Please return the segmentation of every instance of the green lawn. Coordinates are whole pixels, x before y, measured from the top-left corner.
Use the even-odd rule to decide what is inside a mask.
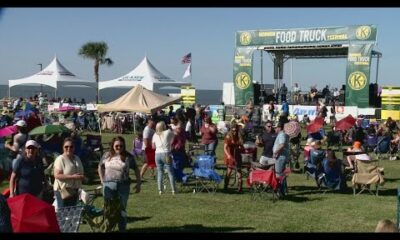
[[[146,180],[142,186],[142,192],[138,194],[131,192],[128,205],[128,231],[137,232],[373,232],[378,221],[385,218],[396,222],[397,202],[396,198],[400,169],[399,161],[382,160],[380,164],[385,168],[385,185],[381,188],[380,197],[364,193],[354,196],[350,187],[346,193],[335,193],[318,191],[314,181],[306,179],[305,175],[301,173],[292,173],[288,178],[289,194],[285,199],[274,202],[269,198],[253,200],[247,187],[243,194],[236,194],[233,188],[231,192],[222,192],[223,183],[219,184],[219,189],[216,194],[200,193],[193,194],[190,190],[173,195],[168,192],[168,185],[166,194],[159,196],[156,181],[150,178],[150,172],[148,171]],[[217,153],[218,163],[222,163],[222,142],[220,140]],[[132,149],[132,135],[123,135],[127,141],[128,149]],[[103,134],[103,142],[109,142],[113,134]],[[82,223],[80,230],[84,232],[90,231],[88,225]],[[97,185],[85,186],[89,190]],[[7,184],[3,183],[0,187],[2,190]],[[97,203],[101,204],[100,198]]]

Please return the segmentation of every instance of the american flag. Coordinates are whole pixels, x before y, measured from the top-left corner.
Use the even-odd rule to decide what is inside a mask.
[[[191,53],[189,53],[183,57],[181,61],[182,64],[191,63]]]

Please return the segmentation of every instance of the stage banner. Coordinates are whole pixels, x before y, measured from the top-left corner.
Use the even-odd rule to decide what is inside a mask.
[[[236,47],[267,45],[283,45],[316,44],[331,44],[352,41],[352,42],[359,41],[376,41],[377,31],[376,25],[354,25],[356,26],[338,27],[325,27],[307,28],[285,29],[257,30],[236,31]]]
[[[381,98],[381,107],[382,105],[381,118],[386,120],[389,116],[390,117],[394,120],[400,120],[400,87],[388,86],[384,86],[382,89]]]
[[[180,95],[182,100],[182,104],[185,106],[192,106],[196,101],[196,91],[195,87],[191,86],[185,86],[181,87],[181,93]]]
[[[235,55],[233,71],[234,71],[233,76],[234,87],[235,99],[235,106],[245,105],[251,98],[254,101],[253,79],[253,53],[255,49],[247,47],[245,48],[236,48]]]
[[[346,93],[345,106],[357,106],[363,108],[367,108],[369,105],[369,80],[370,76],[371,54],[374,43],[361,44],[357,44],[351,43],[348,50],[348,58],[346,74]]]

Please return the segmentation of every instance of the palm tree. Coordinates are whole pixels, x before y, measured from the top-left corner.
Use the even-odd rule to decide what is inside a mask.
[[[84,58],[93,59],[94,61],[94,74],[97,85],[97,91],[96,102],[98,105],[99,101],[99,68],[100,64],[113,65],[113,61],[109,58],[105,58],[108,50],[108,45],[104,42],[88,42],[81,47],[78,54]]]

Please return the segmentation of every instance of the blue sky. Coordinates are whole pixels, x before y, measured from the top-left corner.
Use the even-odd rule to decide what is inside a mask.
[[[150,61],[162,72],[173,79],[180,81],[187,67],[179,62],[185,54],[192,52],[192,79],[187,78],[197,89],[222,89],[222,82],[232,82],[233,74],[233,60],[235,45],[235,32],[241,30],[299,28],[368,24],[376,24],[378,29],[378,44],[374,49],[383,53],[383,57],[380,61],[378,82],[383,85],[400,85],[399,78],[400,32],[398,26],[400,19],[400,8],[182,8],[5,8],[0,17],[0,84],[7,84],[7,79],[16,79],[29,76],[38,72],[40,68],[37,64],[42,63],[44,67],[48,65],[56,54],[63,65],[72,72],[83,79],[93,79],[93,62],[82,58],[78,54],[79,48],[88,41],[106,41],[109,47],[108,56],[115,61],[113,66],[100,66],[100,80],[109,80],[122,76],[130,71],[147,55]],[[290,60],[285,65],[284,82],[290,85],[290,79],[299,83],[303,90],[314,84],[321,88],[328,84],[334,87],[338,87],[345,83],[346,59],[294,60],[292,72]],[[264,53],[263,83],[273,83],[273,69],[271,59]],[[260,63],[258,53],[255,57],[254,80],[260,80]],[[375,59],[372,63],[371,81],[375,82],[375,68],[376,64]]]

